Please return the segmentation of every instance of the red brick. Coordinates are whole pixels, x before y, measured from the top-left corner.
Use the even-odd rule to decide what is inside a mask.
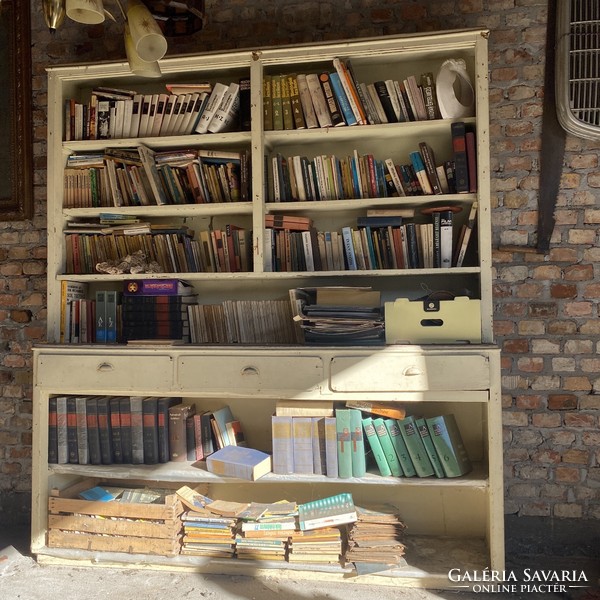
[[[548,408],[551,410],[572,410],[577,408],[577,397],[573,394],[556,394],[548,396]]]

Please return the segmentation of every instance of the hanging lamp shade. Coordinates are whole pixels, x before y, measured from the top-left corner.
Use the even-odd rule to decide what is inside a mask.
[[[102,0],[66,0],[66,14],[73,21],[84,24],[97,24],[102,23],[105,19],[105,13]]]
[[[42,0],[43,12],[46,24],[50,31],[53,32],[61,26],[65,18],[65,0]]]
[[[141,59],[136,50],[129,28],[128,24],[126,24],[124,30],[125,49],[130,69],[132,73],[143,77],[152,78],[161,77],[161,72],[157,61],[148,62]]]
[[[167,50],[167,42],[160,28],[150,12],[144,4],[139,0],[128,0],[127,19],[129,26],[131,38],[138,56],[143,60],[147,62],[153,62],[161,59],[165,54]]]

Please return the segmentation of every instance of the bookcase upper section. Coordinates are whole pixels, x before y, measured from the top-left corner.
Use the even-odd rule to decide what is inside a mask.
[[[88,281],[91,294],[101,286],[117,289],[125,277],[72,269],[69,225],[94,219],[106,211],[142,218],[149,223],[176,222],[194,231],[199,243],[207,230],[240,227],[247,231],[248,267],[239,272],[174,267],[152,277],[167,277],[174,272],[193,284],[208,301],[242,298],[284,298],[289,287],[323,285],[371,285],[385,293],[387,299],[420,297],[427,291],[446,290],[457,295],[466,289],[481,301],[481,338],[483,343],[492,343],[492,333],[487,36],[487,30],[461,30],[436,33],[394,36],[318,44],[239,50],[172,57],[160,61],[161,79],[144,79],[131,74],[126,62],[57,66],[48,69],[48,341],[58,340],[61,281],[68,280]],[[264,82],[267,77],[334,72],[334,59],[350,60],[356,80],[369,84],[437,72],[448,58],[463,63],[474,90],[474,115],[458,119],[434,119],[334,127],[274,129],[265,121]],[[454,245],[458,243],[459,229],[467,225],[472,206],[476,205],[476,223],[470,255],[462,266],[442,269],[424,265],[406,269],[379,259],[355,271],[332,264],[311,272],[297,265],[287,270],[275,268],[269,248],[276,246],[265,223],[265,215],[293,215],[310,219],[316,231],[342,233],[343,228],[357,229],[357,220],[372,210],[411,208],[420,222],[431,221],[421,210],[448,205],[462,209],[455,217]],[[118,151],[146,147],[152,152],[183,150],[243,153],[247,158],[247,195],[236,201],[205,203],[154,203],[138,205],[80,206],[69,203],[65,186],[69,155],[102,153],[108,148]],[[250,130],[197,134],[151,135],[147,129],[143,136],[65,141],[66,101],[88,103],[93,90],[100,87],[133,90],[142,95],[167,93],[166,84],[230,83],[250,80]],[[453,159],[451,124],[458,120],[476,133],[477,189],[466,193],[394,196],[385,190],[386,159],[396,164],[409,162],[409,156],[425,142],[440,165]],[[282,160],[295,164],[292,157],[298,157],[296,178],[300,177],[300,158],[316,165],[323,156],[341,165],[338,177],[343,180],[343,167],[350,173],[353,165],[371,166],[380,187],[334,189],[335,200],[318,189],[300,196],[298,187],[292,201],[281,201],[276,187],[285,175],[278,170]]]

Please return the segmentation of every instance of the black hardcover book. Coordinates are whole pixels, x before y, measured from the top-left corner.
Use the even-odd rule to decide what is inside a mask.
[[[76,401],[75,397],[71,396],[70,395],[67,399],[67,438],[68,458],[68,462],[72,464],[79,464],[78,451],[77,424]]]
[[[374,84],[375,89],[380,100],[384,111],[389,123],[399,122],[398,121],[385,81],[375,81]]]
[[[214,440],[211,419],[212,412],[208,411],[201,414],[201,439],[203,456],[206,457],[214,452],[216,447]]]
[[[244,77],[239,79],[239,95],[240,107],[239,111],[240,123],[240,131],[250,131],[251,127],[251,116],[250,87],[250,77]]]
[[[196,461],[196,438],[195,427],[194,414],[186,419],[186,437],[187,459],[189,461]]]
[[[121,425],[120,416],[119,397],[114,397],[109,400],[111,432],[111,439],[113,451],[113,462],[119,464],[123,463],[123,456],[121,434]]]
[[[169,431],[169,409],[170,407],[181,403],[181,398],[160,397],[157,401],[157,416],[158,438],[158,463],[164,463],[169,462],[170,458]]]
[[[58,442],[57,419],[57,402],[56,397],[50,397],[49,400],[48,436],[48,463],[53,464],[58,463]]]
[[[102,464],[113,464],[113,451],[111,430],[110,409],[110,397],[106,396],[98,398],[97,404],[98,412],[98,422],[101,456],[101,460]]]
[[[406,224],[406,230],[408,253],[408,268],[414,269],[419,268],[420,261],[417,237],[415,224],[411,222]]]
[[[144,460],[144,464],[158,464],[159,460],[158,425],[158,398],[153,397],[144,398],[142,407],[143,417],[143,430]]]
[[[132,464],[132,441],[131,418],[131,406],[129,396],[119,398],[120,427],[121,437],[122,462],[126,464]]]
[[[90,464],[98,465],[102,464],[102,460],[98,419],[98,401],[96,397],[88,397],[86,400],[86,414],[88,434],[89,456]]]

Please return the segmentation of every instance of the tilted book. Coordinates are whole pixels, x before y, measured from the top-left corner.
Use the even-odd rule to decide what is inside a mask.
[[[446,477],[457,477],[466,474],[472,470],[472,465],[463,442],[461,434],[453,414],[448,414],[435,417],[427,418],[426,423],[431,435],[434,446],[439,456]]]
[[[409,477],[415,476],[416,472],[400,430],[398,423],[395,418],[387,418],[384,421],[404,474],[404,476]]]
[[[415,419],[415,423],[420,434],[435,473],[436,477],[443,478],[445,475],[441,462],[434,445],[428,427],[424,418]]]
[[[426,477],[434,474],[434,470],[417,427],[413,416],[409,416],[404,419],[398,421],[401,433],[403,437],[417,474],[420,477]]]
[[[371,417],[365,417],[362,421],[366,437],[372,452],[374,458],[377,464],[379,471],[382,476],[391,476],[391,470],[389,466],[382,447]]]
[[[386,459],[392,475],[398,477],[403,475],[403,471],[397,456],[387,428],[383,418],[380,417],[373,420],[373,425],[380,442],[384,455]]]

